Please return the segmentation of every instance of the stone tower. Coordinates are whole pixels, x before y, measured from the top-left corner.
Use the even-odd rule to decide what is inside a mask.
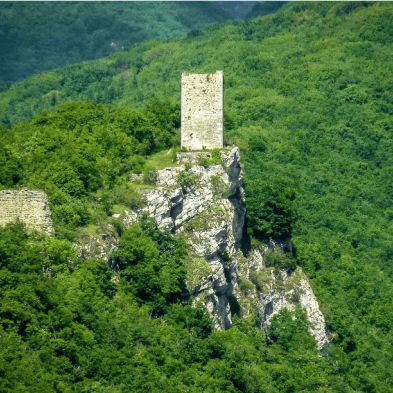
[[[216,71],[215,73],[209,74],[194,74],[182,73],[181,80],[181,146],[189,150],[200,150],[204,147],[209,150],[223,147],[223,132],[224,128],[223,119],[223,109],[224,105],[223,98],[223,92],[224,78],[223,71]]]

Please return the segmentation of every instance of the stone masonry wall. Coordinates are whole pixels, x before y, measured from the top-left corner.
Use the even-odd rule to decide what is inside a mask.
[[[180,163],[198,163],[201,159],[205,159],[209,160],[213,158],[210,152],[187,152],[185,153],[177,153],[177,162]]]
[[[49,208],[47,195],[43,192],[39,191],[33,191],[26,189],[22,189],[20,190],[6,190],[0,191],[0,225],[4,226],[5,224],[15,221],[18,216],[21,221],[26,223],[28,227],[32,227],[39,230],[47,232],[49,234],[53,233],[53,229],[51,217],[51,213]]]
[[[204,147],[209,150],[223,147],[223,132],[224,128],[223,117],[223,110],[224,106],[223,97],[223,90],[224,78],[223,71],[216,71],[215,73],[209,74],[194,74],[182,73],[181,82],[181,146],[189,150],[200,150]]]

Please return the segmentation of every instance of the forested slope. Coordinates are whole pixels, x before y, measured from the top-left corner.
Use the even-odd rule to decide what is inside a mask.
[[[178,391],[311,392],[391,392],[393,372],[393,287],[392,162],[393,68],[392,61],[393,7],[391,2],[295,2],[287,4],[275,14],[245,22],[210,25],[187,36],[145,42],[128,51],[114,54],[99,62],[85,63],[31,77],[0,94],[1,143],[0,148],[0,179],[2,188],[36,187],[48,192],[59,237],[48,241],[45,253],[42,242],[27,240],[19,227],[1,229],[2,298],[0,314],[4,332],[1,337],[4,342],[0,375],[5,391],[25,391],[29,382],[39,390],[101,392],[164,390]],[[75,233],[106,221],[118,204],[133,207],[141,203],[128,187],[129,173],[151,172],[166,155],[162,150],[179,145],[180,97],[180,72],[212,72],[223,69],[225,80],[224,112],[227,143],[235,143],[243,149],[246,201],[252,245],[257,246],[269,236],[292,236],[298,263],[309,276],[325,316],[333,339],[319,357],[300,310],[295,321],[289,312],[280,314],[266,334],[257,330],[251,317],[246,323],[237,318],[232,328],[225,332],[211,332],[202,310],[187,308],[187,295],[183,293],[182,244],[171,243],[171,288],[159,280],[161,265],[154,269],[162,240],[151,224],[143,223],[124,236],[124,260],[137,270],[130,270],[131,278],[145,270],[152,277],[146,293],[138,292],[126,276],[120,286],[112,286],[109,270],[99,261],[77,262],[73,268],[63,261],[71,258],[70,242]],[[40,370],[31,381],[22,372],[30,369]],[[55,272],[50,277],[41,271],[44,262]],[[153,297],[166,306],[155,314]]]
[[[63,68],[67,65],[101,59],[115,52],[127,50],[137,43],[152,39],[162,39],[188,33],[193,29],[199,29],[210,23],[221,23],[236,18],[208,1],[204,2],[168,2],[164,1],[148,2],[80,2],[76,1],[46,2],[17,2],[1,1],[0,6],[0,51],[2,58],[0,65],[0,84],[3,88],[44,71]]]

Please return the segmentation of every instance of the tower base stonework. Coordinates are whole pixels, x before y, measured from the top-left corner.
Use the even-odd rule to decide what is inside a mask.
[[[216,71],[215,73],[209,74],[194,74],[182,73],[181,80],[181,146],[189,150],[200,150],[204,148],[209,150],[223,147],[224,130],[223,107],[224,109],[223,92],[224,78],[223,71]]]

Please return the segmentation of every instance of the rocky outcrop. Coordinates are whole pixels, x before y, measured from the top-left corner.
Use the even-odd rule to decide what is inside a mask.
[[[126,211],[116,217],[123,220],[126,227],[130,226],[144,210],[155,218],[160,228],[169,228],[174,235],[183,237],[191,246],[186,262],[188,270],[188,285],[194,296],[194,304],[201,302],[210,314],[217,329],[228,329],[232,324],[232,314],[240,309],[242,317],[246,317],[252,313],[256,314],[260,328],[265,329],[269,324],[270,319],[284,307],[292,310],[298,306],[303,307],[312,326],[312,333],[321,349],[327,342],[325,321],[307,278],[299,267],[293,271],[288,272],[265,266],[267,251],[284,252],[293,252],[290,238],[280,242],[271,241],[262,247],[249,252],[245,227],[245,207],[241,183],[243,179],[243,170],[240,164],[239,148],[231,147],[221,151],[222,160],[220,164],[208,166],[186,164],[157,171],[156,188],[141,190],[146,200],[146,207],[135,212]],[[110,237],[108,247],[96,244],[104,257],[117,248]],[[115,269],[114,262],[108,259],[110,266]],[[188,163],[193,161],[194,157],[187,157]]]
[[[306,276],[300,267],[290,271],[280,270],[273,267],[265,267],[265,257],[268,250],[279,252],[287,251],[290,244],[289,238],[284,242],[271,242],[260,249],[254,250],[246,258],[240,253],[236,254],[231,264],[233,287],[233,292],[241,308],[242,315],[246,317],[251,313],[257,314],[259,327],[264,330],[268,327],[271,318],[284,308],[292,311],[299,306],[306,310],[308,320],[312,323],[311,334],[316,339],[319,350],[328,342],[325,320],[309,282]]]

